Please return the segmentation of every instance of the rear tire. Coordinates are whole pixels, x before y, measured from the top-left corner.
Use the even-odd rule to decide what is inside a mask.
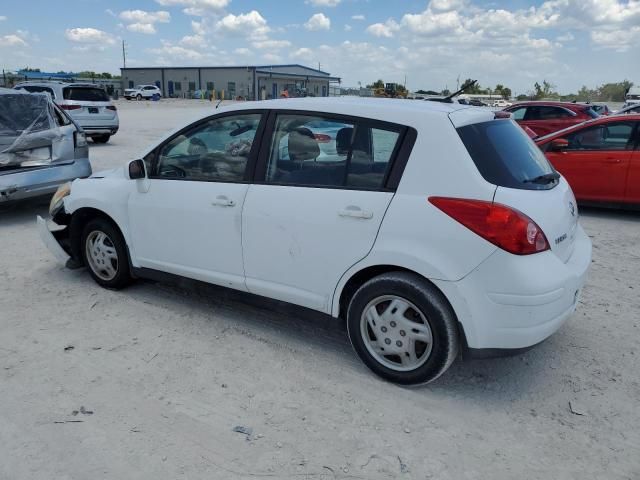
[[[448,369],[458,355],[459,343],[456,316],[443,294],[434,286],[419,275],[408,272],[390,272],[373,278],[360,287],[351,298],[347,312],[347,328],[352,345],[361,360],[375,373],[386,380],[403,385],[416,385],[428,383],[436,379]]]
[[[140,94],[139,94],[136,96],[136,100],[139,101],[143,100],[142,99],[142,95]]]
[[[84,262],[94,280],[100,285],[109,289],[121,289],[132,281],[129,265],[128,251],[124,240],[120,232],[113,223],[103,218],[94,218],[85,225],[81,238],[81,251]]]
[[[94,143],[103,144],[107,143],[109,140],[111,135],[99,135],[101,136],[96,136],[92,137],[92,139]]]

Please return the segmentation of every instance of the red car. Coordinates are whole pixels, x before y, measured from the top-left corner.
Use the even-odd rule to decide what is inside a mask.
[[[536,135],[541,136],[599,117],[599,114],[595,112],[590,104],[582,104],[566,102],[547,102],[533,101],[531,102],[521,102],[506,108],[504,110],[511,113],[514,120],[522,126],[529,127]]]
[[[606,203],[620,205],[631,205],[640,207],[640,113],[622,116],[606,116],[536,139],[536,144],[540,147],[557,171],[564,176],[572,188],[577,200],[590,203]]]

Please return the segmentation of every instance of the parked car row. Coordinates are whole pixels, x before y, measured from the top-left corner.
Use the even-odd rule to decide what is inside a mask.
[[[91,138],[95,143],[107,143],[111,136],[116,134],[119,128],[119,120],[117,109],[104,89],[93,84],[79,83],[67,83],[59,81],[25,81],[17,84],[14,88],[32,93],[40,92],[48,94],[56,105],[67,112],[74,121],[81,126],[87,137]]]

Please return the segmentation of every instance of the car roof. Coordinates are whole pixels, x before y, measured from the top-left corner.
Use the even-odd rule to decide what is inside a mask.
[[[590,104],[578,103],[571,102],[551,101],[524,101],[520,102],[514,103],[513,107],[522,106],[556,106],[568,108],[574,107],[578,107],[583,108],[591,106]]]
[[[29,94],[29,93],[23,90],[12,89],[0,87],[0,95],[6,95],[25,94]]]
[[[558,131],[534,139],[536,143],[546,143],[550,140],[560,137],[574,130],[580,129],[586,126],[605,124],[613,122],[628,121],[640,121],[640,114],[628,114],[630,115],[619,116],[615,115],[603,116],[580,123]]]

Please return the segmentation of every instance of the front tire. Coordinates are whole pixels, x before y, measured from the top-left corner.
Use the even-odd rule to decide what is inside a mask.
[[[415,385],[429,383],[444,373],[454,361],[458,353],[459,343],[456,317],[445,297],[437,288],[418,275],[410,272],[390,272],[373,278],[359,288],[352,297],[347,310],[347,328],[352,345],[361,360],[377,375],[392,382],[405,385]]]
[[[101,218],[96,218],[89,221],[84,227],[81,239],[81,249],[84,262],[94,280],[103,287],[111,289],[121,289],[131,282],[131,278],[126,244],[119,230],[108,220]]]
[[[140,94],[139,94],[136,96],[136,100],[139,101],[143,100],[142,99],[142,95]]]

